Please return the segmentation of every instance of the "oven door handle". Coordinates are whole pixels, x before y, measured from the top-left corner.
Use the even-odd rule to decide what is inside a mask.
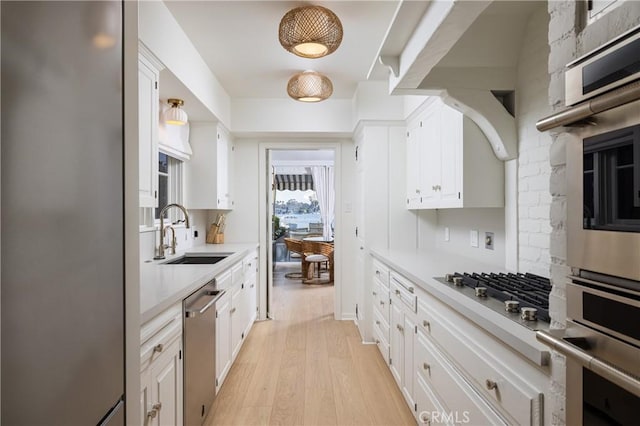
[[[569,343],[564,339],[556,336],[546,331],[540,330],[536,332],[536,339],[546,345],[550,347],[563,355],[576,361],[582,366],[590,370],[604,378],[630,392],[640,398],[640,379],[621,370],[592,355],[576,346]]]

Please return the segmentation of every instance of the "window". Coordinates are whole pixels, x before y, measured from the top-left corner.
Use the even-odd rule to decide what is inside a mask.
[[[182,166],[183,162],[162,152],[159,153],[158,174],[158,206],[155,210],[154,216],[156,220],[160,220],[160,212],[167,204],[174,203],[182,204]],[[164,219],[173,222],[178,219],[175,209],[169,212],[165,212]]]

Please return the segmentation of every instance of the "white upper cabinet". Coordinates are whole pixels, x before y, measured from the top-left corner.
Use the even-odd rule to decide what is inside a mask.
[[[231,182],[234,147],[230,136],[221,124],[212,122],[192,122],[190,132],[190,141],[193,154],[186,168],[187,191],[185,204],[188,209],[232,209],[234,204],[231,193]]]
[[[445,105],[439,100],[429,101],[428,106],[409,122],[407,136],[407,191],[406,204],[408,209],[427,209],[477,207],[504,207],[504,165],[495,155],[486,137],[474,122],[460,112]]]
[[[407,158],[406,174],[407,204],[407,208],[412,209],[420,208],[422,184],[420,173],[421,169],[418,142],[421,136],[420,134],[422,130],[420,120],[413,120],[408,123],[406,148]]]
[[[157,207],[157,198],[158,176],[157,170],[158,158],[158,136],[159,114],[158,109],[159,95],[158,86],[160,67],[158,62],[142,50],[139,56],[139,78],[138,82],[139,92],[139,201],[140,207]]]

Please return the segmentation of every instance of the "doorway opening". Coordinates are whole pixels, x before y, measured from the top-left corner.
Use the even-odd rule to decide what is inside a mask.
[[[340,302],[336,296],[339,285],[339,276],[336,272],[336,252],[339,246],[338,190],[340,177],[336,175],[336,144],[310,148],[306,143],[303,148],[295,146],[265,148],[265,194],[267,202],[262,217],[266,223],[264,239],[266,244],[266,296],[267,316],[274,319],[291,307],[285,306],[288,299],[287,292],[296,291],[321,291],[323,295],[331,294],[334,318]]]

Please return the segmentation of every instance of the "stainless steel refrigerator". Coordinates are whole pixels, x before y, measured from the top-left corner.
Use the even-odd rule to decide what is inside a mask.
[[[124,424],[124,303],[123,170],[122,2],[4,1],[0,3],[1,27],[1,254],[1,421],[3,425],[67,425]]]

